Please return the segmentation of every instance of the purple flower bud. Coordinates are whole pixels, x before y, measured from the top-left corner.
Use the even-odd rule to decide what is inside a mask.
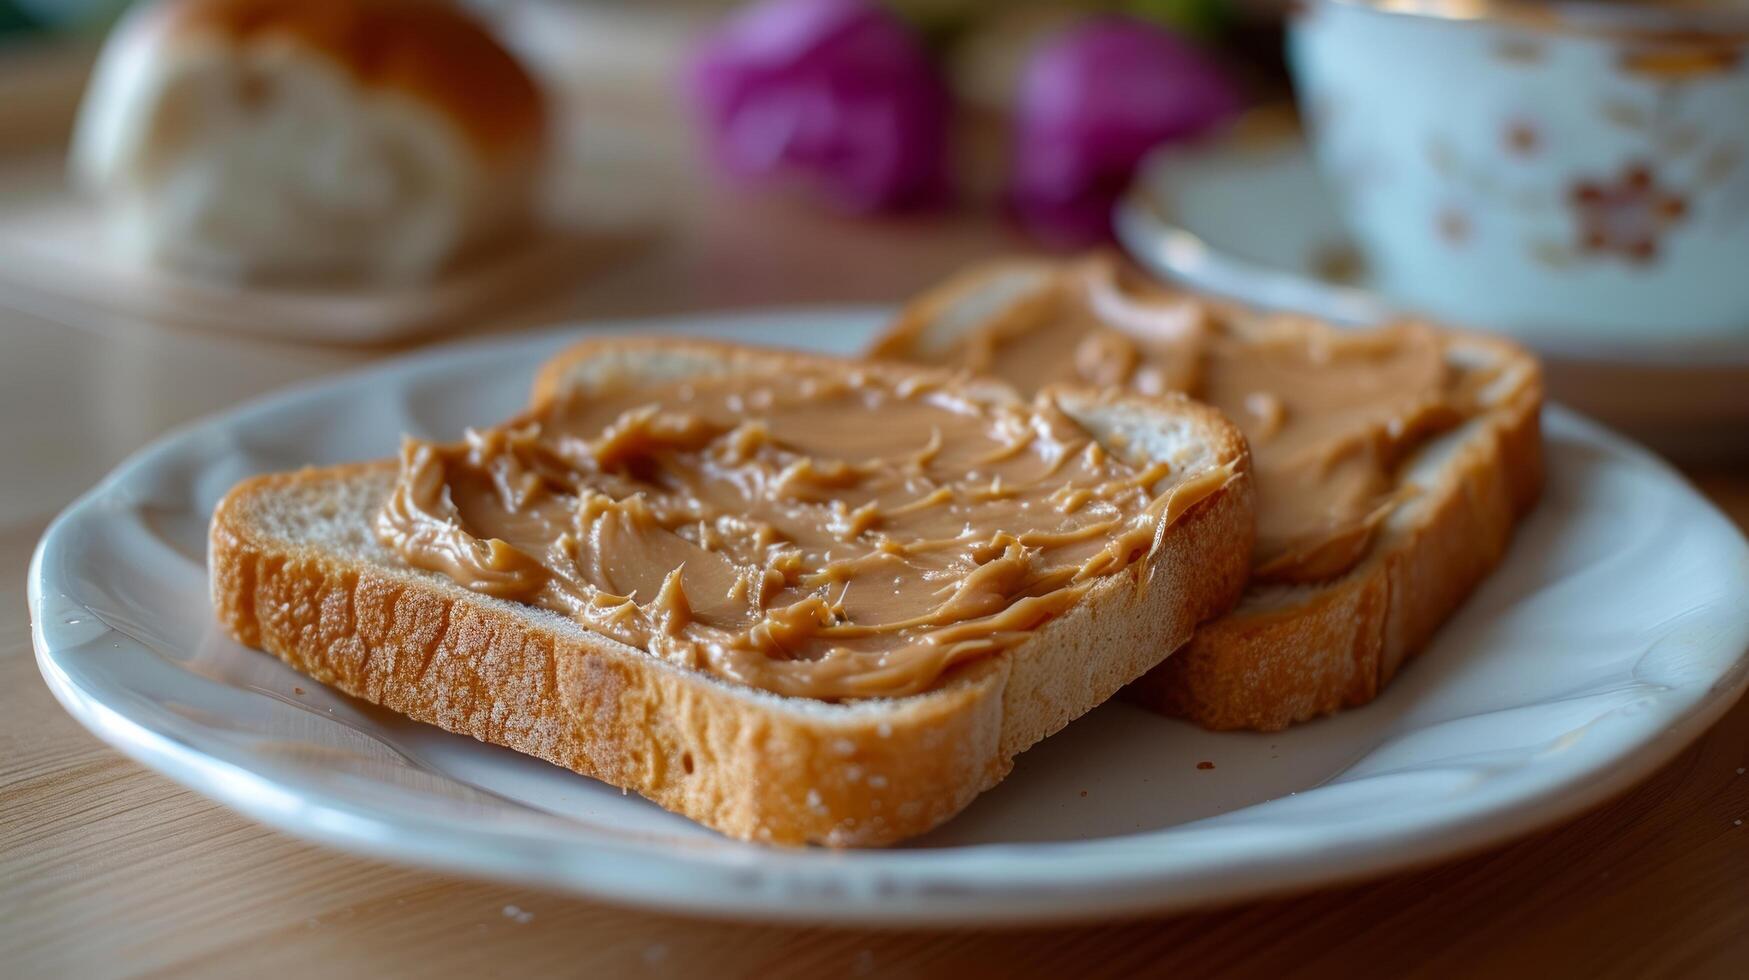
[[[1022,222],[1043,239],[1066,245],[1082,245],[1110,236],[1110,213],[1144,155],[1159,143],[1195,136],[1233,117],[1241,106],[1239,93],[1226,74],[1197,48],[1164,29],[1129,17],[1103,17],[1081,23],[1040,46],[1025,66],[1016,111],[1016,137],[1009,199]]]
[[[796,177],[812,183],[832,202],[853,212],[893,209],[937,203],[947,197],[949,100],[947,90],[916,38],[890,12],[869,0],[765,0],[740,11],[700,46],[688,80],[714,157],[729,173],[746,178]]]

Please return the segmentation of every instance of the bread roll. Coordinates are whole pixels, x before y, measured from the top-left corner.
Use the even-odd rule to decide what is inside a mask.
[[[158,265],[228,279],[411,280],[428,277],[459,253],[504,235],[526,220],[545,127],[542,93],[517,61],[467,14],[439,0],[167,0],[137,9],[116,28],[99,59],[78,120],[72,162],[75,179],[101,199],[121,247]]]

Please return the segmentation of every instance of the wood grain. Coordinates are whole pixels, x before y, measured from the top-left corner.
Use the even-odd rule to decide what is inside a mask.
[[[1567,825],[1478,856],[1376,882],[1159,921],[1015,932],[867,932],[712,923],[618,909],[568,897],[388,866],[304,844],[262,828],[127,761],[78,727],[55,703],[33,666],[24,596],[25,564],[47,517],[133,448],[178,422],[286,383],[387,354],[254,342],[0,293],[0,458],[25,462],[0,468],[0,976],[14,977],[369,975],[662,977],[1286,975],[1749,976],[1749,745],[1749,701],[1643,785]],[[862,224],[778,201],[726,194],[671,161],[682,141],[672,115],[650,110],[635,120],[657,157],[632,159],[654,202],[649,243],[554,303],[479,323],[476,335],[563,316],[606,317],[788,302],[893,301],[967,261],[1020,246],[1001,224],[970,213]],[[1703,491],[1749,527],[1749,471],[1693,473]],[[605,109],[587,117],[608,143],[612,121]],[[649,92],[601,100],[649,106]]]

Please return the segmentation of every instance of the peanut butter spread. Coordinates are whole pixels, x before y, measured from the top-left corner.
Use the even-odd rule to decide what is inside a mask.
[[[1231,465],[1154,490],[1173,470],[1166,461],[1127,461],[1102,446],[1044,395],[1033,403],[971,395],[933,379],[804,364],[782,374],[696,378],[684,383],[562,399],[505,426],[470,432],[456,445],[406,440],[397,484],[377,519],[377,536],[409,562],[488,595],[542,606],[675,664],[785,695],[832,699],[906,695],[930,689],[957,664],[1012,647],[1103,579],[1126,572],[1152,550],[1163,528],[1231,478]]]
[[[1252,448],[1258,522],[1253,581],[1311,583],[1338,577],[1363,559],[1380,524],[1414,489],[1397,478],[1403,461],[1431,438],[1474,414],[1492,371],[1454,366],[1438,331],[1408,322],[1372,330],[1344,330],[1304,320],[1257,317],[1241,321],[1211,305],[1131,278],[1103,259],[1074,266],[1052,288],[1026,298],[962,338],[945,360],[1030,390],[1055,381],[1126,387],[1148,394],[1177,390],[1217,407],[1244,432]]]

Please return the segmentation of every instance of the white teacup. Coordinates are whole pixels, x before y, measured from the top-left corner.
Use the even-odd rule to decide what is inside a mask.
[[[1749,341],[1749,14],[1684,12],[1657,5],[1492,3],[1482,0],[1307,0],[1291,23],[1290,57],[1318,161],[1383,290],[1395,301],[1448,321],[1500,329],[1544,345],[1609,347]]]

